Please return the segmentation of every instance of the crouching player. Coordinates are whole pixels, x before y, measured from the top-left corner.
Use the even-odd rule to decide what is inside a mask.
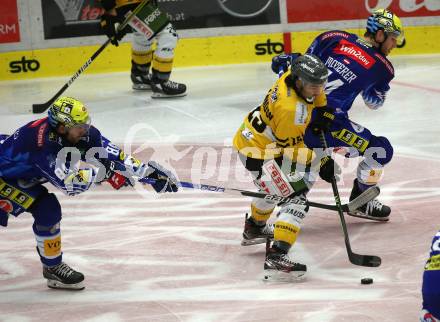
[[[90,125],[90,118],[86,107],[78,100],[67,97],[61,97],[49,108],[48,117],[31,122],[19,128],[10,136],[0,135],[0,225],[7,226],[9,215],[17,216],[25,212],[31,213],[34,218],[33,229],[36,239],[37,251],[43,266],[43,275],[47,280],[47,285],[52,288],[83,289],[84,274],[76,271],[62,261],[60,221],[63,213],[55,194],[49,192],[43,184],[49,182],[54,186],[69,195],[76,195],[87,190],[96,182],[107,181],[116,189],[134,183],[133,177],[138,178],[139,183],[151,178],[156,180],[152,186],[158,192],[177,192],[177,181],[173,174],[152,160],[145,164],[122,151],[101,134],[99,130]],[[89,160],[91,155],[97,166],[80,166],[81,161]],[[78,161],[74,160],[75,151],[77,151]],[[94,151],[98,154],[97,158]]]

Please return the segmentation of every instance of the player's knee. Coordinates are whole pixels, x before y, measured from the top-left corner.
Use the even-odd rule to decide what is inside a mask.
[[[160,56],[160,57],[164,56],[167,57],[174,53],[174,49],[176,48],[178,40],[178,36],[172,25],[169,24],[158,36],[157,39],[157,44],[156,55]]]
[[[61,206],[56,196],[52,193],[47,193],[37,199],[29,211],[30,211],[35,220],[35,224],[39,226],[46,227],[51,227],[59,223],[61,220],[62,215]]]
[[[137,52],[144,52],[150,50],[152,43],[152,41],[149,41],[143,34],[136,31],[137,32],[133,32],[132,41],[132,49]]]
[[[367,150],[363,155],[366,156],[370,155],[372,159],[373,159],[380,164],[385,165],[390,162],[393,156],[393,148],[391,144],[387,138],[380,136],[372,136]]]

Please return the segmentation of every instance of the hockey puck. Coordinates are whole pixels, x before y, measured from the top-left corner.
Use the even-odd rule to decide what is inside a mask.
[[[362,278],[361,280],[361,284],[371,284],[373,283],[373,279],[371,278]]]

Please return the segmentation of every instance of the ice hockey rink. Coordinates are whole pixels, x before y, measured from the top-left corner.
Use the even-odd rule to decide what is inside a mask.
[[[440,56],[391,57],[396,67],[396,77],[385,105],[377,111],[370,110],[357,100],[351,112],[351,119],[377,133],[389,138],[395,149],[394,158],[386,169],[379,199],[392,207],[391,221],[385,223],[373,222],[346,216],[352,248],[357,253],[381,256],[383,264],[377,268],[355,267],[348,260],[338,214],[311,207],[298,240],[290,255],[309,267],[304,281],[293,283],[263,282],[264,245],[240,247],[244,218],[251,200],[240,195],[189,190],[158,196],[142,187],[115,191],[105,184],[76,197],[66,197],[57,192],[63,208],[62,232],[64,261],[86,275],[86,289],[78,292],[47,289],[43,277],[32,230],[32,217],[28,213],[9,220],[8,228],[1,227],[0,260],[0,321],[189,321],[193,322],[230,321],[333,321],[417,321],[421,306],[421,285],[423,269],[433,236],[439,228],[440,162]],[[174,169],[181,179],[238,188],[254,189],[231,148],[231,139],[247,112],[259,104],[276,78],[267,63],[213,67],[178,69],[173,73],[173,80],[188,84],[188,96],[180,99],[152,100],[147,93],[132,92],[128,72],[102,75],[82,75],[66,92],[89,105],[93,123],[105,136],[142,160],[152,158]],[[67,81],[68,77],[0,83],[0,133],[10,133],[26,122],[43,116],[30,114],[31,103],[44,103]],[[337,157],[344,170],[343,180],[339,184],[343,202],[347,202],[357,165]],[[334,204],[330,185],[320,180],[308,196],[311,201]],[[359,280],[364,277],[374,278],[373,285],[361,285]]]

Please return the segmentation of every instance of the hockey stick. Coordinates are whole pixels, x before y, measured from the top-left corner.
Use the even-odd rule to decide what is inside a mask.
[[[354,253],[351,248],[348,232],[343,212],[343,208],[341,204],[340,197],[337,185],[335,176],[333,175],[331,182],[333,192],[338,212],[340,219],[343,232],[344,233],[345,243],[349,259],[352,264],[361,266],[372,267],[377,267],[381,265],[381,258],[377,256],[371,255],[362,255]],[[321,143],[326,150],[328,148],[324,133],[325,132],[321,131],[320,135]]]
[[[218,186],[202,184],[196,184],[189,182],[184,182],[180,182],[181,187],[214,192],[234,192],[249,197],[255,197],[278,203],[296,203],[299,201],[293,197],[284,197],[276,195],[249,191],[240,189],[220,187]],[[379,187],[371,187],[356,198],[347,204],[340,205],[342,211],[349,212],[359,208],[378,196],[380,192]],[[312,207],[335,211],[339,211],[339,206],[330,205],[309,201],[307,199],[306,204]],[[157,180],[149,178],[143,178],[142,183],[154,184]]]
[[[47,110],[64,91],[85,71],[102,51],[106,48],[111,41],[110,37],[84,64],[54,96],[50,100],[45,103],[39,104],[32,104],[32,113],[42,113]],[[147,4],[148,4],[149,0],[145,0],[137,6],[126,18],[123,23],[118,26],[117,32],[119,32],[125,28],[133,17]]]

